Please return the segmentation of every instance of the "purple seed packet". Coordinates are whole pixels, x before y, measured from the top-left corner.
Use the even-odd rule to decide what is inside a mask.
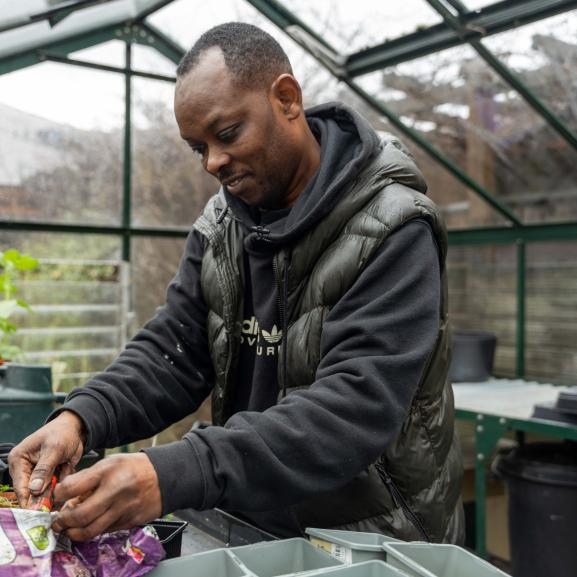
[[[106,533],[88,542],[77,542],[72,544],[72,550],[77,558],[81,560],[88,569],[92,577],[139,577],[149,572],[165,557],[165,552],[154,529],[150,527],[136,528],[129,531],[118,531],[111,533]]]
[[[51,577],[51,555],[56,545],[55,535],[51,529],[51,517],[49,513],[28,511],[20,509],[0,509],[0,577]]]
[[[88,542],[70,542],[64,535],[56,536],[51,528],[52,517],[50,513],[46,513],[19,509],[0,509],[0,577],[140,577],[154,568],[166,555],[153,527],[135,528],[129,531],[120,531],[104,534]]]

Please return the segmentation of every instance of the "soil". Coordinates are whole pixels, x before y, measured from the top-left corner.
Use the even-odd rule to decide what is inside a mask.
[[[15,493],[10,487],[8,490],[0,490],[0,508],[19,508],[19,503]]]

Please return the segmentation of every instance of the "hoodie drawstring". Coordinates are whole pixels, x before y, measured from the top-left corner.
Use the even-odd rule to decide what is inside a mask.
[[[282,338],[283,360],[283,364],[282,371],[283,377],[282,398],[286,397],[287,369],[288,364],[287,355],[288,327],[288,323],[286,311],[288,304],[288,280],[289,258],[288,252],[285,252],[284,261],[284,268],[283,291],[282,300],[283,304],[282,327]]]
[[[216,223],[220,225],[223,221],[227,214],[229,209],[229,205],[227,203],[224,209],[216,209],[221,212],[217,216]]]

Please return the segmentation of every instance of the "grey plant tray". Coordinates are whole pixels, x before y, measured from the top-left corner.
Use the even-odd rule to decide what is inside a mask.
[[[162,561],[159,565],[148,574],[149,577],[243,577],[252,575],[231,555],[229,550],[225,549],[218,549],[216,550]]]
[[[394,538],[377,533],[346,531],[340,530],[308,528],[304,531],[309,535],[310,543],[325,551],[343,563],[347,564],[364,562],[374,559],[386,561],[386,553],[382,544],[389,542],[402,542]]]
[[[285,577],[299,575],[319,575],[332,568],[342,566],[340,562],[309,543],[306,539],[297,538],[278,541],[260,543],[227,549],[220,549],[161,562],[154,570],[149,573],[150,577]]]
[[[397,568],[410,577],[509,577],[505,573],[475,555],[456,545],[420,543],[406,543],[387,543],[383,546],[387,553],[387,563],[391,566]]]
[[[407,577],[406,574],[391,566],[382,561],[374,560],[347,566],[342,566],[338,568],[316,572],[308,573],[306,577],[396,577]]]

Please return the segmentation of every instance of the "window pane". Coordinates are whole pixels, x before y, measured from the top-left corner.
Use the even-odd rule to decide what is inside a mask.
[[[358,0],[354,2],[329,1],[320,3],[303,0],[284,0],[283,4],[320,36],[324,38],[340,53],[347,54],[414,32],[421,28],[440,23],[443,18],[423,0],[405,0],[401,2],[376,2],[372,0]]]
[[[132,67],[135,71],[154,73],[174,77],[176,72],[176,64],[165,57],[154,48],[137,44],[132,44]]]
[[[199,161],[181,139],[174,118],[172,108],[174,85],[164,82],[133,78],[134,107],[132,172],[133,192],[133,226],[178,226],[191,227],[209,198],[218,191],[219,183],[204,170]]]
[[[185,238],[169,238],[135,237],[132,241],[132,279],[135,319],[133,325],[134,333],[148,320],[154,315],[156,309],[164,304],[166,289],[177,271],[185,244]]]
[[[70,58],[91,62],[93,63],[119,67],[125,67],[125,43],[119,40],[113,40],[74,52],[70,54]]]
[[[527,246],[526,258],[527,268],[526,288],[527,292],[526,311],[526,373],[529,378],[548,380],[558,383],[577,385],[577,242],[549,242],[545,243],[532,243]]]
[[[306,104],[311,105],[322,100],[334,100],[336,80],[298,45],[245,0],[221,0],[217,3],[209,0],[199,0],[193,3],[186,0],[178,0],[150,16],[149,21],[176,40],[186,50],[190,49],[199,36],[213,26],[232,21],[240,21],[255,25],[269,33],[278,41],[289,57],[296,77],[302,85]]]
[[[507,107],[520,124],[509,136],[510,159],[515,162],[515,169],[521,169],[525,187],[520,187],[521,179],[508,178],[511,185],[508,203],[523,215],[526,222],[543,222],[577,220],[577,164],[575,160],[577,152],[542,119],[526,112],[526,107],[514,93],[500,95],[507,101]],[[577,27],[577,11],[570,12],[486,39],[484,43],[529,86],[548,108],[557,115],[562,124],[576,135],[577,131],[577,40],[575,34]]]
[[[2,219],[101,224],[119,223],[121,206],[122,159],[123,81],[118,75],[51,63],[45,63],[26,69],[0,76],[0,212]]]
[[[164,304],[166,289],[176,272],[184,249],[185,239],[167,239],[144,237],[133,238],[132,253],[133,293],[135,313],[135,320],[133,324],[134,331],[138,330],[143,324],[153,316],[156,308]],[[131,451],[153,443],[160,444],[171,442],[180,439],[191,427],[195,420],[210,421],[210,401],[208,398],[200,410],[165,430],[154,438],[131,444]]]
[[[120,240],[115,237],[104,236],[0,231],[0,250],[14,248],[40,259],[39,268],[16,277],[17,295],[31,306],[30,313],[23,309],[17,312],[12,319],[18,330],[10,342],[22,350],[21,361],[52,365],[54,390],[66,391],[83,383],[93,374],[105,368],[117,355],[122,345],[122,334],[127,306],[124,300],[127,293],[120,254]]]
[[[554,221],[575,219],[575,203],[571,197],[577,175],[577,164],[573,160],[575,151],[569,152],[552,130],[513,90],[491,70],[470,47],[462,46],[419,59],[361,78],[360,83],[381,98],[390,109],[424,135],[432,144],[499,201],[528,222],[538,220]],[[493,210],[487,210],[483,213],[472,214],[466,225],[496,224]],[[549,200],[548,195],[561,191],[572,199],[562,203]]]
[[[453,329],[490,331],[496,333],[497,339],[494,373],[500,376],[514,376],[516,364],[516,299],[517,271],[516,250],[514,246],[483,246],[469,247],[453,246],[449,249],[447,265],[449,284],[449,302],[450,318]]]

